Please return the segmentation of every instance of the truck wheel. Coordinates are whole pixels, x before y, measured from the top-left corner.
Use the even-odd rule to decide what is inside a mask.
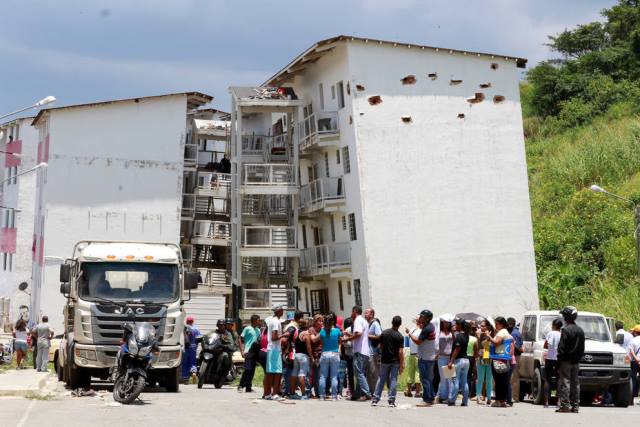
[[[531,384],[531,394],[532,400],[535,405],[540,405],[544,403],[544,389],[542,377],[542,373],[540,367],[535,367],[534,373]]]
[[[613,403],[616,407],[622,407],[627,408],[632,401],[632,395],[631,382],[626,382],[628,383],[619,384],[611,388]]]
[[[88,387],[90,384],[90,376],[83,369],[79,368],[72,362],[69,362],[68,377],[67,387],[73,390],[82,387]]]
[[[166,374],[165,387],[167,392],[173,393],[177,393],[179,390],[180,381],[181,377],[181,367],[179,366],[171,370]]]
[[[54,357],[54,368],[57,375],[57,378],[59,382],[63,382],[63,369],[59,364],[59,356],[58,351],[56,351]]]

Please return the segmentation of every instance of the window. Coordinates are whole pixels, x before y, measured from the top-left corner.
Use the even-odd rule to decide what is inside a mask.
[[[325,176],[328,178],[330,176],[329,169],[329,159],[328,152],[325,152],[324,154],[325,172]]]
[[[352,241],[357,240],[356,226],[355,221],[355,214],[351,213],[350,215],[349,213],[349,228],[350,240]]]
[[[342,216],[342,229],[345,230],[347,229],[347,225],[346,216]]]
[[[335,99],[336,94],[335,91],[335,86],[331,86],[331,91],[332,99]]]
[[[321,82],[319,85],[319,97],[320,109],[322,112],[325,108],[324,103],[323,84]]]
[[[341,311],[344,310],[343,290],[342,282],[338,280],[339,301],[339,306]]]
[[[352,295],[351,284],[351,282],[349,281],[347,281],[347,293],[348,295]]]
[[[332,242],[335,242],[336,238],[335,233],[335,228],[334,219],[333,215],[331,215],[330,220],[330,225]]]
[[[308,248],[307,247],[306,227],[303,223],[302,228],[303,246],[304,249]]]
[[[534,316],[526,316],[523,323],[522,330],[522,337],[523,341],[536,341],[536,336],[537,318]]]
[[[310,182],[314,180],[314,175],[313,168],[309,166],[307,167],[308,181],[309,182]]]
[[[354,282],[355,303],[355,304],[361,306],[363,305],[361,292],[361,288],[360,279],[355,279]]]
[[[336,160],[337,164],[340,164],[340,150],[338,150],[340,149],[336,150]]]
[[[342,149],[343,167],[344,173],[350,173],[350,167],[349,148],[347,147],[343,147]]]
[[[344,86],[342,81],[341,81],[336,84],[336,88],[338,105],[338,109],[340,109],[344,108],[345,104],[344,95]]]

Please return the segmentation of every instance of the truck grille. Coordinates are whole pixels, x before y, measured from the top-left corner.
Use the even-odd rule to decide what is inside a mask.
[[[594,365],[613,365],[613,357],[612,353],[585,353],[580,361],[581,364]]]
[[[123,327],[124,323],[133,321],[128,316],[124,316],[120,313],[113,312],[112,306],[106,306],[94,305],[92,307],[91,326],[94,343],[100,345],[119,344],[123,334]],[[165,327],[166,309],[162,306],[160,310],[152,310],[153,313],[135,314],[135,322],[147,322],[154,326],[156,330],[156,336],[159,337],[163,335]],[[135,310],[138,306],[132,305],[131,307]]]

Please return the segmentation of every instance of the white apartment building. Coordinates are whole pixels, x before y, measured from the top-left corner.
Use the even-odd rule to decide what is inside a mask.
[[[48,168],[39,169],[35,200],[35,217],[32,221],[33,247],[35,255],[30,286],[32,298],[31,306],[41,314],[48,314],[54,330],[61,330],[63,315],[62,310],[65,300],[59,292],[59,262],[72,254],[74,244],[80,240],[130,240],[179,242],[183,202],[185,169],[199,156],[187,147],[187,113],[211,101],[212,97],[196,92],[190,92],[110,101],[41,110],[32,123],[38,133],[37,163],[46,161]]]
[[[291,144],[298,147],[288,164],[295,166],[299,154],[299,169],[287,184],[287,194],[292,194],[296,214],[287,215],[288,236],[294,237],[299,253],[287,250],[296,267],[299,259],[299,276],[287,280],[286,288],[297,289],[297,307],[310,313],[333,311],[347,316],[354,304],[375,307],[377,316],[387,324],[396,313],[408,320],[426,307],[437,313],[475,312],[487,315],[514,315],[538,307],[538,302],[527,173],[519,92],[519,76],[526,59],[343,36],[317,42],[263,84],[267,86],[292,88],[295,101],[280,101],[298,112],[288,114],[296,128]],[[266,132],[278,116],[263,114],[259,120],[252,104],[246,102],[240,125],[238,95],[232,91],[236,116],[231,123],[237,134],[235,145],[239,146],[239,135],[246,136],[251,123],[261,122],[255,132]],[[246,241],[234,240],[240,259]],[[250,167],[237,162],[237,173],[246,173]]]
[[[17,319],[20,307],[29,307],[29,297],[27,293],[18,290],[19,283],[25,282],[30,283],[33,253],[32,246],[36,177],[35,173],[20,174],[36,166],[38,141],[37,132],[31,125],[33,117],[26,117],[13,120],[0,125],[0,175],[1,184],[0,211],[0,299],[5,299],[6,304],[0,304],[0,324],[9,323],[9,319]],[[26,193],[31,197],[19,197]]]

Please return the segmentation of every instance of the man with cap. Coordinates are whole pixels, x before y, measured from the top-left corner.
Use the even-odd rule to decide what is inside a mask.
[[[629,347],[629,355],[631,359],[631,363],[632,369],[631,368],[632,392],[632,399],[634,399],[638,396],[640,377],[639,379],[640,353],[640,324],[637,324],[632,328],[631,333],[633,336],[631,343]]]
[[[260,323],[260,316],[256,314],[252,314],[250,321],[250,325],[247,325],[243,330],[241,335],[240,350],[244,360],[244,369],[238,388],[238,392],[241,392],[244,387],[246,392],[253,392],[252,387],[252,383],[255,372],[256,364],[260,347],[259,339],[260,335],[260,331],[259,327]]]
[[[281,352],[281,339],[286,338],[286,334],[282,334],[282,326],[280,320],[284,310],[282,305],[274,305],[273,308],[274,315],[265,320],[267,328],[267,337],[268,341],[267,348],[267,356],[265,382],[266,388],[264,393],[264,399],[269,400],[285,400],[280,396],[281,378],[283,370]]]
[[[566,325],[562,329],[557,354],[559,379],[558,382],[558,389],[559,407],[555,412],[569,412],[578,413],[580,392],[578,372],[579,372],[579,362],[584,354],[584,349],[585,337],[584,332],[575,322],[579,313],[576,308],[572,306],[567,306],[560,311]]]
[[[416,324],[423,329],[421,331],[417,338],[414,334],[410,334],[407,327],[405,331],[413,342],[418,345],[418,364],[420,379],[422,386],[423,392],[422,396],[423,402],[417,405],[419,407],[429,407],[433,405],[435,394],[433,387],[433,382],[435,362],[437,353],[436,348],[436,331],[435,327],[431,322],[433,318],[433,314],[430,310],[426,309],[421,311]]]
[[[184,354],[182,362],[182,380],[187,382],[190,375],[194,375],[197,372],[196,361],[197,339],[201,336],[201,334],[198,328],[194,326],[194,318],[191,316],[187,316],[184,332]]]

